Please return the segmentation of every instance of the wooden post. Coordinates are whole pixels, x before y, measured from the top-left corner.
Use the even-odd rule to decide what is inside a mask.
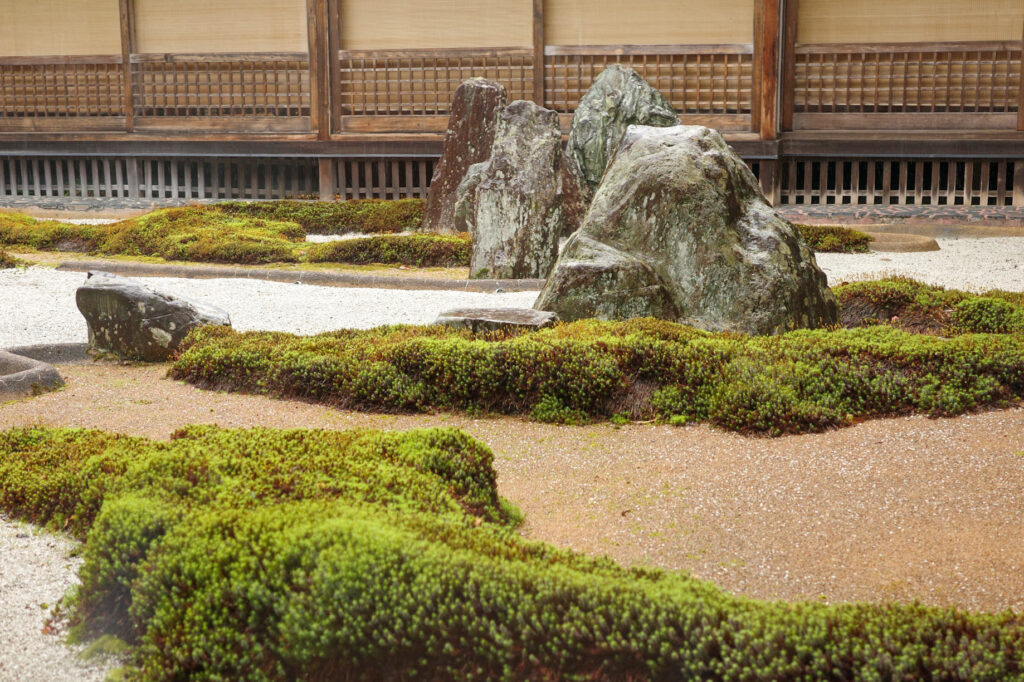
[[[309,51],[310,109],[312,131],[318,133],[318,139],[325,140],[329,138],[330,130],[330,91],[328,79],[327,52],[327,35],[328,25],[327,0],[307,0],[307,18]]]
[[[545,106],[544,61],[545,34],[544,27],[544,0],[533,0],[533,96],[535,103],[541,106]]]
[[[341,105],[340,77],[338,59],[338,54],[341,48],[341,29],[340,0],[328,0],[328,14],[327,39],[328,51],[326,62],[327,81],[329,85],[330,96],[329,117],[329,133],[335,132],[340,125]]]
[[[1014,171],[1013,194],[1012,202],[1015,207],[1024,206],[1024,162],[1016,161],[1014,164]]]
[[[1018,106],[1017,129],[1019,131],[1024,131],[1024,34],[1022,34],[1021,48],[1022,50],[1020,88],[1019,87]]]
[[[134,109],[130,59],[134,48],[134,9],[132,0],[119,0],[119,11],[123,84],[125,115],[125,131],[131,133],[134,127]]]
[[[789,131],[793,129],[793,121],[795,94],[795,51],[798,29],[798,0],[784,0],[784,29],[782,33],[782,48],[780,108],[780,126],[782,131]]]
[[[759,182],[762,191],[766,198],[772,206],[778,206],[781,200],[781,162],[777,159],[762,159],[759,163]]]
[[[334,201],[337,184],[337,175],[336,171],[337,163],[336,159],[322,157],[318,159],[319,171],[319,197],[320,201]]]
[[[780,0],[757,0],[755,4],[754,32],[754,80],[752,122],[753,131],[758,132],[762,140],[773,140],[777,138],[778,120],[778,89],[779,80],[778,67],[780,27]]]

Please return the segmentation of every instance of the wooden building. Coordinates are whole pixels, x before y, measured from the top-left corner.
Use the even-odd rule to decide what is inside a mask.
[[[779,204],[1024,206],[1024,80],[1021,76],[1024,0],[716,0],[174,0],[0,0],[0,205],[27,202],[45,205],[113,198],[151,204],[230,198],[423,196],[439,151],[452,91],[465,77],[484,76],[503,82],[512,98],[532,99],[560,112],[567,127],[576,103],[605,65],[619,61],[637,70],[675,105],[682,121],[718,127],[756,171],[768,195]]]

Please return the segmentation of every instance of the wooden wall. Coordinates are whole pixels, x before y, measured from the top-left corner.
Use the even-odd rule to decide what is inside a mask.
[[[305,52],[308,48],[306,4],[304,0],[163,0],[134,0],[135,53],[204,53]]]
[[[719,0],[712,2],[701,0],[575,0],[546,0],[544,8],[544,23],[545,39],[548,45],[628,45],[752,43],[753,33],[754,0]]]
[[[1024,23],[1024,0],[892,0],[800,0],[798,42],[805,44],[836,43],[886,43],[1021,40]]]
[[[66,0],[0,0],[0,56],[79,55],[111,55],[121,53],[118,0],[84,0],[73,2]]]
[[[439,48],[521,47],[532,44],[532,5],[525,0],[344,0],[341,4],[341,48],[347,50],[389,50]]]

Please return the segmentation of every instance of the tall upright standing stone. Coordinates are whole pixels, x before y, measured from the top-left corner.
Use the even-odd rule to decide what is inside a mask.
[[[473,239],[470,278],[545,278],[558,257],[558,241],[563,229],[562,194],[562,143],[557,113],[524,100],[518,100],[506,107],[500,115],[489,160],[472,166],[458,191],[455,221],[457,230],[470,232]]]
[[[454,211],[457,189],[471,166],[489,158],[498,116],[506,105],[507,97],[505,89],[500,83],[482,78],[473,78],[463,82],[455,91],[441,159],[435,168],[427,198],[422,229],[433,232],[452,233],[457,231],[454,222]]]
[[[778,334],[792,329],[822,327],[838,323],[837,303],[809,247],[793,227],[767,204],[751,171],[717,132],[700,126],[658,127],[630,126],[607,169],[580,229],[570,238],[534,307],[556,313],[563,322],[592,317],[611,319],[650,316],[686,323],[709,330],[725,330],[756,334]]]
[[[574,114],[566,148],[567,159],[566,168],[573,181],[568,183],[571,189],[578,189],[583,204],[587,205],[598,186],[610,160],[630,125],[665,127],[679,125],[679,119],[674,109],[664,96],[633,70],[618,64],[612,64],[599,75],[580,101]]]

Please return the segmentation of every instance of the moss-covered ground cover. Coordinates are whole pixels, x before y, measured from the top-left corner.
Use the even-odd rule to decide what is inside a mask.
[[[317,202],[284,200],[278,201],[243,202],[228,202],[216,204],[216,208],[230,215],[255,217],[270,220],[293,222],[298,224],[309,234],[341,234],[352,233],[381,234],[415,230],[421,226],[425,201],[420,199],[378,200],[367,199],[336,202]]]
[[[20,266],[26,264],[21,260],[11,255],[4,249],[0,248],[0,269],[6,269]]]
[[[709,333],[672,323],[647,319],[621,322],[581,321],[511,338],[478,337],[444,327],[389,327],[363,331],[342,331],[309,337],[213,329],[193,332],[170,374],[200,386],[306,399],[344,407],[391,411],[453,409],[528,415],[544,421],[579,422],[625,414],[634,419],[658,418],[677,423],[704,421],[736,431],[773,434],[821,430],[876,416],[916,413],[945,417],[984,407],[1003,406],[1024,396],[1024,337],[1017,333],[988,333],[1019,322],[1022,306],[1004,299],[963,294],[951,337],[912,333],[884,325],[853,329],[797,331],[771,338]],[[856,285],[864,290],[903,286],[901,282]]]
[[[831,226],[795,224],[795,226],[803,238],[814,251],[819,252],[854,253],[867,253],[872,239],[869,235],[853,229],[840,226]]]
[[[48,251],[66,251],[102,255],[159,257],[166,260],[241,264],[258,264],[312,262],[401,264],[425,267],[468,266],[470,244],[467,236],[419,234],[379,236],[337,244],[311,245],[305,241],[305,235],[330,230],[298,211],[281,210],[278,203],[304,205],[300,202],[267,202],[272,210],[253,210],[251,215],[239,209],[249,206],[260,207],[264,204],[230,204],[164,209],[109,225],[77,226],[50,220],[38,220],[18,214],[0,214],[0,246],[19,246]],[[382,232],[380,225],[401,226],[412,221],[393,206],[403,202],[353,202],[363,208],[351,212],[362,217],[369,227]],[[359,225],[358,220],[336,225],[334,232],[350,231],[346,225]]]
[[[0,433],[0,508],[16,517],[70,531],[85,542],[82,586],[66,610],[81,635],[114,633],[132,645],[130,677],[152,680],[199,679],[599,679],[720,680],[889,679],[1004,680],[1024,675],[1024,620],[1011,613],[988,615],[910,605],[771,603],[732,596],[684,574],[622,567],[522,539],[514,530],[519,514],[497,496],[491,453],[483,445],[455,430],[427,430],[402,433],[235,430],[190,426],[167,443],[81,430],[18,429]]]

